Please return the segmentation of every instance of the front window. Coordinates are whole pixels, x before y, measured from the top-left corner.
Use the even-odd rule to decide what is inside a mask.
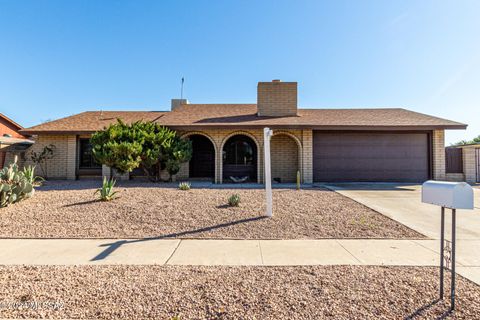
[[[224,164],[231,165],[254,165],[254,149],[250,141],[249,141],[242,136],[238,136],[230,139],[224,147],[223,154],[223,160]]]
[[[80,139],[79,142],[79,168],[100,168],[101,166],[100,164],[96,162],[93,156],[92,150],[92,146],[90,142],[90,139]]]

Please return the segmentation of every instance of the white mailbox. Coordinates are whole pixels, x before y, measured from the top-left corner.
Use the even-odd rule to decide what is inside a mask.
[[[422,202],[432,204],[451,209],[474,209],[473,190],[471,186],[464,182],[455,182],[433,181],[426,181],[422,186]]]
[[[450,296],[451,302],[450,310],[453,311],[455,308],[455,274],[456,228],[456,209],[467,209],[474,210],[473,190],[471,186],[464,182],[426,181],[422,186],[422,202],[436,205],[441,207],[440,256],[440,299],[444,298],[444,278],[445,252],[449,252],[448,261],[451,261],[451,284],[450,288],[451,292]],[[444,249],[449,247],[449,242],[445,240],[445,208],[450,208],[452,211],[452,217],[451,250]]]

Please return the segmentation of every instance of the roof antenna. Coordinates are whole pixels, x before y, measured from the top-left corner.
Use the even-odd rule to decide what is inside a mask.
[[[182,77],[181,82],[181,99],[183,99],[183,95],[184,81],[184,77]]]

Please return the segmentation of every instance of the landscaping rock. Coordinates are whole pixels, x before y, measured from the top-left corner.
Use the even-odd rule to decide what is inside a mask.
[[[303,190],[285,189],[273,189],[274,213],[272,218],[264,218],[265,196],[263,189],[201,189],[193,188],[187,192],[178,190],[176,186],[171,188],[161,187],[163,184],[124,182],[117,189],[119,198],[109,202],[98,201],[94,193],[102,181],[71,181],[69,182],[50,182],[39,189],[34,198],[0,210],[0,237],[85,238],[132,238],[155,237],[257,239],[303,239],[326,238],[424,238],[420,234],[391,219],[333,191],[317,188]],[[238,194],[242,200],[238,207],[228,207],[227,199],[233,194]]]
[[[438,268],[402,267],[331,266],[299,267],[190,267],[168,266],[101,266],[63,267],[18,266],[14,267],[0,267],[0,303],[0,318],[43,318],[134,319],[171,319],[177,315],[183,320],[192,319],[381,319],[437,319],[446,313],[446,319],[477,319],[480,312],[480,287],[459,276],[457,283],[457,309],[453,316],[448,314],[449,299],[438,302]],[[8,307],[19,302],[25,303],[22,309]],[[34,302],[43,308],[34,309],[27,306]],[[55,310],[54,305],[61,306]]]

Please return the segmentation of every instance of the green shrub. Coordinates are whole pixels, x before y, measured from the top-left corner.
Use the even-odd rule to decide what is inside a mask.
[[[232,194],[228,199],[228,204],[231,206],[239,206],[241,199],[239,194]]]
[[[95,159],[98,163],[106,165],[122,174],[127,172],[131,172],[136,168],[140,168],[144,171],[151,181],[160,181],[160,169],[166,169],[170,175],[170,181],[172,175],[178,173],[181,164],[190,160],[192,151],[192,146],[189,140],[178,137],[175,131],[162,126],[158,123],[141,121],[130,124],[124,123],[118,119],[118,122],[104,129],[93,134],[90,140],[92,145],[92,152]]]
[[[180,190],[187,191],[191,189],[191,184],[188,182],[180,182],[178,187],[179,187]]]
[[[190,140],[175,136],[165,144],[164,153],[161,160],[162,164],[164,164],[165,168],[169,174],[169,180],[172,181],[172,176],[178,173],[180,169],[181,164],[190,161],[192,154],[192,143]]]
[[[14,162],[7,167],[3,168],[0,172],[0,207],[5,207],[10,204],[15,203],[27,198],[32,197],[34,193],[34,189],[33,184],[29,182],[24,173],[18,169],[16,156]]]
[[[106,179],[108,178],[104,177],[102,185],[102,187],[96,190],[94,194],[95,194],[99,193],[99,199],[102,201],[110,201],[116,198],[117,191],[114,191],[115,183],[116,185],[116,180],[112,178],[110,179]]]

